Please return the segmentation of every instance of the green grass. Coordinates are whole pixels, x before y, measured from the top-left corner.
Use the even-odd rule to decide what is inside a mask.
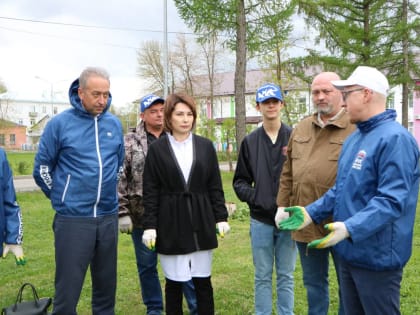
[[[26,266],[16,267],[12,254],[0,262],[0,308],[14,303],[18,289],[22,283],[27,281],[33,283],[37,288],[40,296],[54,296],[54,254],[53,235],[51,226],[54,213],[48,200],[39,192],[18,193],[18,200],[22,208],[24,224],[24,250],[28,261]],[[219,241],[219,248],[214,251],[212,279],[214,290],[216,314],[221,315],[244,315],[253,314],[253,269],[249,238],[249,219],[245,205],[239,202],[232,190],[232,173],[222,172],[225,190],[226,200],[236,202],[238,206],[237,212],[230,222],[232,229],[228,235]],[[134,314],[145,314],[145,308],[142,303],[141,299],[133,247],[131,238],[127,235],[120,234],[118,264],[118,280],[116,312],[121,315]],[[420,260],[420,222],[417,218],[415,231],[413,255],[405,269],[401,292],[401,304],[402,314],[420,314],[420,272],[419,268]],[[300,315],[306,314],[306,299],[301,277],[301,268],[298,259],[295,275],[295,314]],[[91,285],[90,276],[88,272],[77,311],[83,315],[91,314],[90,307]],[[330,314],[337,314],[337,288],[334,272],[331,268],[331,301]],[[164,279],[160,271],[161,286],[164,287]],[[24,296],[29,297],[29,293]]]
[[[32,169],[33,171],[35,153],[33,152],[8,151],[7,156],[8,160],[13,172],[13,175],[28,175],[32,174]]]

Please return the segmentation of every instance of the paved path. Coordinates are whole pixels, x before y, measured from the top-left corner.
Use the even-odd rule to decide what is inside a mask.
[[[40,190],[40,189],[36,184],[31,175],[26,175],[22,176],[15,176],[14,179],[14,184],[16,192],[24,192]]]

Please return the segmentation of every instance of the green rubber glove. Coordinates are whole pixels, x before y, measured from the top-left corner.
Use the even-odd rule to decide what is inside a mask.
[[[333,222],[335,223],[330,223],[325,225],[324,228],[332,232],[328,234],[328,235],[321,239],[318,239],[313,241],[308,244],[308,248],[315,248],[320,249],[330,247],[335,245],[339,242],[349,237],[349,234],[347,229],[344,223],[342,222]]]
[[[21,245],[11,244],[5,244],[2,255],[2,258],[6,258],[7,255],[10,250],[15,256],[16,265],[20,265],[22,266],[26,264],[26,260],[24,256],[22,247]]]
[[[289,218],[284,220],[279,223],[278,228],[281,230],[289,230],[291,231],[298,230],[302,229],[308,225],[312,222],[312,220],[304,207],[298,206],[292,206],[294,207],[289,207],[284,209],[285,212],[289,212],[290,213],[290,217]]]

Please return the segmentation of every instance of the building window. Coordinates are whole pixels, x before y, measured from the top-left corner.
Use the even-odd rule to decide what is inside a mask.
[[[0,145],[3,145],[4,147],[5,143],[5,135],[4,134],[0,134]]]
[[[395,96],[393,92],[392,94],[388,95],[387,102],[387,108],[390,109],[394,109],[395,107]]]
[[[299,107],[299,112],[301,113],[305,113],[307,110],[306,97],[299,97],[298,101]]]
[[[10,134],[10,145],[15,145],[16,143],[16,135],[14,134]]]
[[[414,135],[414,128],[413,123],[414,122],[410,121],[408,123],[408,130],[410,133]]]
[[[42,108],[42,113],[44,113],[45,115],[46,111],[46,105],[43,105]]]
[[[411,91],[408,96],[408,107],[412,109],[413,107],[413,94]]]

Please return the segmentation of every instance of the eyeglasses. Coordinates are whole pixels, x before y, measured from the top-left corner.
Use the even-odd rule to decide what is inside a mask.
[[[358,91],[361,91],[365,89],[366,88],[359,88],[357,89],[345,91],[340,92],[342,93],[343,100],[345,101],[350,93]]]

